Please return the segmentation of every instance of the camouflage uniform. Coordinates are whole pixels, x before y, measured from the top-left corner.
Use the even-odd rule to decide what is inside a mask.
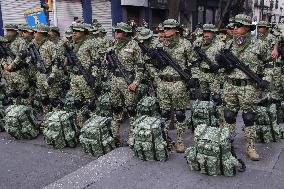
[[[166,120],[165,124],[165,128],[169,128],[170,121],[171,115],[171,111],[174,110],[175,112],[175,116],[177,121],[176,125],[177,129],[177,152],[183,152],[184,148],[183,139],[186,126],[186,119],[185,112],[187,105],[188,94],[186,86],[184,82],[179,75],[171,66],[166,66],[159,71],[159,75],[160,81],[157,87],[157,92],[160,103],[160,107],[162,111],[162,117]],[[191,64],[195,61],[192,46],[188,40],[181,38],[178,35],[167,38],[164,39],[163,44],[164,50],[172,57],[174,61],[182,67],[183,70],[192,65]],[[176,20],[170,19],[163,22],[164,28],[176,28],[180,25]]]
[[[73,106],[77,112],[77,122],[79,126],[82,126],[84,121],[88,116],[90,112],[88,111],[93,111],[93,103],[96,98],[96,90],[87,84],[87,83],[83,76],[80,72],[77,66],[73,65],[69,65],[70,67],[70,78],[71,80],[70,85],[70,89],[67,94],[66,100],[72,100]],[[99,79],[100,71],[97,65],[94,64],[98,57],[95,41],[91,39],[86,35],[84,35],[74,43],[74,52],[79,60],[83,67],[96,78],[96,85],[100,84],[98,80]],[[72,30],[74,31],[87,32],[88,28],[85,24],[76,23],[72,25]]]
[[[20,52],[25,49],[26,45],[26,43],[24,39],[18,35],[15,35],[8,46],[12,52],[16,57],[13,61],[11,57],[7,57],[4,63],[10,65],[12,69],[11,71],[4,70],[3,74],[6,81],[6,91],[9,96],[13,102],[15,104],[30,105],[30,101],[28,100],[29,94],[29,87],[28,70],[27,66],[23,63],[19,57]],[[15,25],[9,24],[5,26],[6,31],[7,30],[16,30],[17,32],[17,26]]]
[[[47,36],[42,36],[41,40],[32,40],[38,50],[41,57],[42,57],[45,66],[47,70],[47,73],[42,73],[38,71],[36,75],[37,79],[37,83],[36,84],[40,95],[42,100],[43,108],[44,113],[50,112],[55,108],[62,106],[62,102],[61,100],[63,96],[62,93],[62,89],[61,80],[63,73],[61,69],[59,69],[56,62],[58,61],[58,55],[56,51],[56,45],[47,38]],[[35,32],[46,33],[46,35],[49,29],[45,26],[41,25],[36,28]]]
[[[132,137],[132,123],[136,114],[136,105],[137,103],[136,92],[129,89],[127,84],[120,72],[116,69],[112,76],[111,99],[114,112],[113,117],[113,125],[114,135],[116,136],[116,140],[119,140],[119,132],[120,125],[123,120],[123,109],[126,108],[130,119],[130,126],[129,139],[133,138]],[[137,85],[136,91],[139,86],[142,78],[143,73],[143,69],[144,64],[142,54],[140,49],[136,41],[132,40],[131,37],[123,37],[122,39],[116,40],[114,48],[115,48],[115,52],[121,62],[125,68],[129,75],[133,80],[132,84],[133,83]],[[131,33],[132,32],[131,28],[128,24],[124,23],[118,23],[114,30],[120,30],[127,33]]]
[[[228,73],[227,73],[224,85],[224,97],[226,105],[226,108],[224,112],[225,123],[224,126],[230,128],[231,132],[235,132],[236,122],[236,116],[238,111],[241,109],[245,127],[244,128],[246,142],[247,152],[249,156],[252,160],[258,160],[259,157],[255,150],[256,129],[255,124],[255,115],[254,111],[256,106],[256,103],[261,94],[257,88],[255,82],[249,79],[247,75],[238,69],[235,69]],[[235,55],[246,65],[253,71],[259,74],[263,74],[263,69],[264,63],[267,58],[267,54],[265,44],[258,41],[253,41],[253,40],[249,31],[248,33],[242,36],[237,36],[233,44],[229,47],[232,53]],[[251,21],[250,17],[242,14],[235,16],[235,22],[251,27]]]

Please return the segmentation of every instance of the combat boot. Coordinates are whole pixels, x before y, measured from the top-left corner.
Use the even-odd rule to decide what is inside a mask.
[[[248,157],[253,161],[259,161],[260,160],[260,156],[259,155],[256,151],[255,149],[248,149],[247,152]]]
[[[185,151],[185,146],[183,142],[177,142],[176,147],[176,152],[179,153],[184,153]]]

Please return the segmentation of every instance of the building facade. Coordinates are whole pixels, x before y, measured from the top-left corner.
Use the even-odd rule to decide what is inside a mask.
[[[284,0],[254,0],[253,5],[253,17],[254,21],[266,20],[271,22],[278,23],[283,23],[284,21],[284,16],[283,12],[284,4]]]

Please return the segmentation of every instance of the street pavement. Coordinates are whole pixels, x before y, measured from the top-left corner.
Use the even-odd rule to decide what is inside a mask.
[[[284,189],[284,141],[278,143],[262,144],[258,144],[257,148],[262,157],[262,161],[256,162],[251,161],[245,156],[244,143],[244,138],[241,126],[243,124],[239,115],[238,120],[238,134],[235,142],[235,146],[238,157],[245,161],[247,168],[245,172],[239,173],[234,177],[225,177],[223,176],[211,177],[189,170],[183,154],[179,154],[172,152],[167,162],[145,162],[136,158],[131,150],[127,147],[122,147],[115,150],[106,155],[96,159],[84,153],[81,146],[73,149],[69,148],[62,150],[55,150],[45,144],[42,136],[30,141],[17,141],[13,139],[6,133],[0,133],[0,189],[36,189],[40,188],[51,189],[63,188],[70,189],[76,188],[77,189],[125,189],[123,188],[154,189],[158,188],[167,189],[184,189],[233,189],[240,188],[244,189],[248,188],[263,189]],[[191,132],[187,130],[185,143],[189,146],[193,144]],[[123,138],[126,139],[128,124],[123,124]],[[175,130],[171,130],[170,135],[175,139]]]

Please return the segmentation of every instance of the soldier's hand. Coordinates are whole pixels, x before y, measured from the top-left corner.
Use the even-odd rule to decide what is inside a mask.
[[[65,67],[69,65],[69,63],[67,57],[65,57],[64,60],[64,65]]]
[[[5,70],[10,72],[11,70],[12,72],[12,66],[8,64],[4,64],[4,66],[3,66]]]
[[[136,91],[137,85],[135,83],[131,83],[128,87],[128,89],[132,91]]]
[[[271,52],[272,59],[276,60],[279,56],[278,48],[273,48],[272,53]]]

